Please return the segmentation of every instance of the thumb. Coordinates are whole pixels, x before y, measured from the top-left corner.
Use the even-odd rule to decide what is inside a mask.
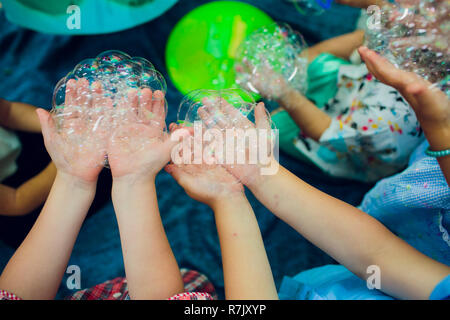
[[[265,106],[263,102],[260,102],[255,108],[255,124],[258,129],[271,129],[270,123],[266,111]]]
[[[184,188],[186,183],[186,177],[188,176],[181,168],[176,165],[172,164],[170,164],[165,166],[165,171],[171,175],[180,186]]]
[[[173,148],[174,148],[181,143],[183,143],[184,139],[186,139],[192,135],[192,130],[183,127],[175,130],[169,135],[164,143],[163,148],[165,150],[164,154],[166,154],[168,158],[167,157],[167,161],[172,158],[172,154]]]
[[[165,142],[166,148],[170,149],[170,150],[174,147],[184,139],[192,135],[192,131],[194,131],[187,128],[182,127],[180,128],[176,128],[170,135]]]
[[[37,115],[39,119],[44,140],[48,141],[48,140],[55,129],[54,119],[50,116],[49,112],[43,109],[39,108],[36,111]]]

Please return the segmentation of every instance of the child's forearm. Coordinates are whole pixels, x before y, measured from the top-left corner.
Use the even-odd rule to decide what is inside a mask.
[[[4,99],[0,99],[0,125],[9,129],[30,132],[41,133],[41,127],[38,118],[36,114],[36,107],[25,103],[15,102],[10,102]]]
[[[311,61],[315,59],[319,54],[324,53],[329,53],[342,59],[349,60],[353,52],[364,43],[364,31],[358,30],[353,32],[336,37],[319,43],[311,47],[307,50],[308,60]]]
[[[31,231],[11,259],[0,277],[0,289],[9,291],[24,299],[54,299],[67,266],[73,247],[82,224],[95,194],[96,183],[87,183],[62,173],[58,173],[45,206]]]
[[[56,175],[56,169],[52,161],[44,170],[34,177],[24,183],[18,189],[11,188],[6,186],[0,185],[0,215],[13,216],[17,216],[24,215],[29,213],[41,205],[46,199],[50,191]]]
[[[221,246],[225,286],[225,291],[226,299],[278,299],[272,273],[260,232],[258,224],[251,207],[243,194],[218,203],[214,208],[216,223]]]
[[[323,133],[327,130],[331,123],[331,118],[325,112],[318,108],[304,96],[295,90],[291,90],[281,98],[278,102],[289,114],[302,131],[303,134],[317,141],[319,141]]]
[[[158,208],[154,181],[139,183],[130,183],[115,179],[112,192],[112,197],[120,232],[125,268],[131,299],[166,299],[183,291],[183,283],[180,271],[166,236]]]
[[[378,266],[381,271],[381,285],[383,291],[400,298],[427,298],[438,282],[450,272],[449,268],[426,257],[395,236],[391,232],[375,219],[355,208],[308,185],[285,169],[281,167],[278,174],[255,180],[249,187],[258,199],[270,210],[300,233],[306,238],[363,279],[367,277],[367,268],[372,265]]]

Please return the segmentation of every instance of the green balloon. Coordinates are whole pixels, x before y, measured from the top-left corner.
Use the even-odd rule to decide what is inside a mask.
[[[177,89],[184,94],[197,89],[224,89],[237,87],[235,80],[234,62],[236,50],[244,39],[253,31],[274,22],[267,14],[252,5],[235,1],[215,1],[198,7],[183,17],[174,28],[169,38],[166,49],[166,61],[169,74]]]

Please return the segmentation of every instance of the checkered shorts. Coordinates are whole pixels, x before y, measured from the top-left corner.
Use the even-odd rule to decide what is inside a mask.
[[[88,289],[79,291],[66,298],[66,300],[129,300],[127,279],[119,277],[105,282]],[[181,269],[185,292],[176,295],[169,298],[169,300],[212,300],[217,299],[217,295],[215,291],[214,287],[207,277],[195,271],[186,269]],[[0,290],[0,300],[22,300],[14,294],[3,290]]]

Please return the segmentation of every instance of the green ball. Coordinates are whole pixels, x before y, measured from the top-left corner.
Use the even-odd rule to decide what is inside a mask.
[[[267,14],[252,5],[235,1],[215,1],[201,6],[191,11],[180,20],[173,30],[169,38],[166,49],[166,62],[169,75],[178,90],[185,94],[197,89],[224,89],[236,87],[234,65],[236,51],[243,40],[253,31],[274,22]]]

